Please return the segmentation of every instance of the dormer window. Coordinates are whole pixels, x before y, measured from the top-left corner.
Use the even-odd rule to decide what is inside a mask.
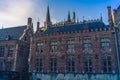
[[[9,40],[10,39],[10,35],[6,34],[5,36],[5,40]]]

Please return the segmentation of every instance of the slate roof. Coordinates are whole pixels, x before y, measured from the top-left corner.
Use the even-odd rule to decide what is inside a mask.
[[[120,9],[120,5],[119,5],[117,9]]]
[[[68,25],[58,26],[52,27],[52,26],[47,29],[43,32],[40,34],[51,34],[55,32],[61,33],[68,32],[82,31],[86,29],[88,29],[90,32],[92,28],[94,32],[96,29],[96,27],[99,31],[101,27],[102,31],[104,28],[107,28],[108,30],[109,26],[106,26],[103,22],[99,21],[100,22],[96,22],[84,23],[74,24]]]
[[[28,26],[18,26],[16,27],[8,28],[0,29],[0,40],[6,40],[6,37],[9,37],[9,40],[18,40],[20,38],[24,31],[27,27]]]

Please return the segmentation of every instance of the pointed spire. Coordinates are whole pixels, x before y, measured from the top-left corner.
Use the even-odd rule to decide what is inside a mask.
[[[46,22],[51,22],[49,9],[49,5],[47,8],[46,20]]]
[[[70,11],[68,11],[68,20],[66,21],[71,22]]]
[[[73,12],[72,16],[73,14],[72,22],[74,22],[75,24],[76,20],[76,15],[74,10]]]
[[[46,28],[51,25],[52,25],[51,18],[50,20],[50,16],[49,5],[47,8],[46,19],[46,20],[44,24],[44,25]]]

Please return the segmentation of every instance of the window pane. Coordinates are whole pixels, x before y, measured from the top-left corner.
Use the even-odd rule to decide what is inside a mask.
[[[102,58],[103,64],[103,71],[106,72],[111,72],[112,65],[110,64],[112,64],[111,61],[111,56],[104,56],[106,55],[102,56],[105,58]]]
[[[38,54],[43,52],[43,44],[44,43],[40,42],[38,43],[37,44],[37,52]]]
[[[85,56],[84,59],[84,66],[85,72],[92,72],[92,60],[91,56]]]
[[[57,70],[57,59],[55,58],[51,58],[50,61],[50,69],[53,73],[54,72]]]
[[[75,70],[75,61],[73,57],[71,56],[67,58],[67,64],[66,68],[67,66],[67,71],[70,72],[74,72]]]
[[[57,52],[57,41],[51,41],[50,47],[50,51],[53,52]]]
[[[101,45],[101,49],[107,51],[109,51],[110,47],[110,41],[109,37],[101,37],[100,39]]]
[[[13,48],[12,46],[8,48],[8,57],[12,57],[14,52],[14,46]]]
[[[39,58],[37,59],[36,60],[36,70],[37,72],[41,72],[42,70],[43,65],[42,60],[43,59]]]
[[[68,40],[67,43],[67,51],[70,52],[74,52],[74,40]]]
[[[83,41],[83,47],[85,52],[88,52],[92,51],[92,47],[91,40],[90,38],[84,38]]]

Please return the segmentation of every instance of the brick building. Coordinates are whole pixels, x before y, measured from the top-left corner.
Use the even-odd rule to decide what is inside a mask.
[[[33,26],[32,19],[28,17],[28,21],[27,25],[23,26],[19,26],[10,28],[6,28],[0,29],[0,71],[7,71],[28,72],[28,70],[34,74],[32,76],[41,80],[57,80],[61,79],[68,80],[68,78],[72,79],[73,80],[75,79],[88,80],[87,78],[91,79],[92,80],[96,79],[103,80],[106,76],[106,79],[111,80],[115,78],[119,80],[119,75],[118,77],[116,76],[118,71],[120,71],[119,66],[119,54],[120,47],[119,49],[120,40],[119,35],[120,35],[119,28],[120,24],[119,23],[120,19],[115,17],[119,17],[119,8],[120,10],[119,6],[118,9],[113,11],[113,16],[111,10],[111,6],[107,7],[108,15],[108,19],[109,25],[104,24],[102,20],[102,16],[101,15],[100,19],[90,20],[77,21],[75,12],[72,13],[72,17],[71,19],[70,12],[68,12],[68,16],[66,21],[61,22],[54,24],[52,24],[52,20],[51,22],[49,7],[47,9],[46,20],[43,27],[40,27],[40,23],[38,20],[37,25],[37,29],[35,33],[33,33]],[[35,72],[38,75],[34,75]],[[53,76],[54,73],[58,73],[54,75]]]
[[[33,33],[32,19],[30,18],[28,18],[28,24],[23,26],[19,26],[15,27],[7,28],[0,29],[0,71],[15,71],[19,72],[24,71],[28,71],[28,61],[29,53],[30,41],[30,37]]]
[[[115,72],[117,71],[115,53],[115,46],[114,42],[115,42],[113,35],[114,28],[113,27],[113,22],[111,16],[112,16],[111,11],[111,10],[108,6],[108,17],[109,25],[105,25],[103,21],[101,16],[100,19],[94,20],[84,20],[81,22],[76,22],[76,16],[74,11],[73,14],[72,18],[71,20],[70,12],[68,12],[68,16],[67,21],[56,23],[58,24],[52,24],[50,17],[49,8],[48,6],[47,11],[46,20],[43,27],[41,27],[39,26],[39,22],[37,22],[37,30],[33,36],[31,38],[30,54],[29,61],[29,71],[32,72],[41,72],[46,73],[46,72],[65,73],[110,73]]]

